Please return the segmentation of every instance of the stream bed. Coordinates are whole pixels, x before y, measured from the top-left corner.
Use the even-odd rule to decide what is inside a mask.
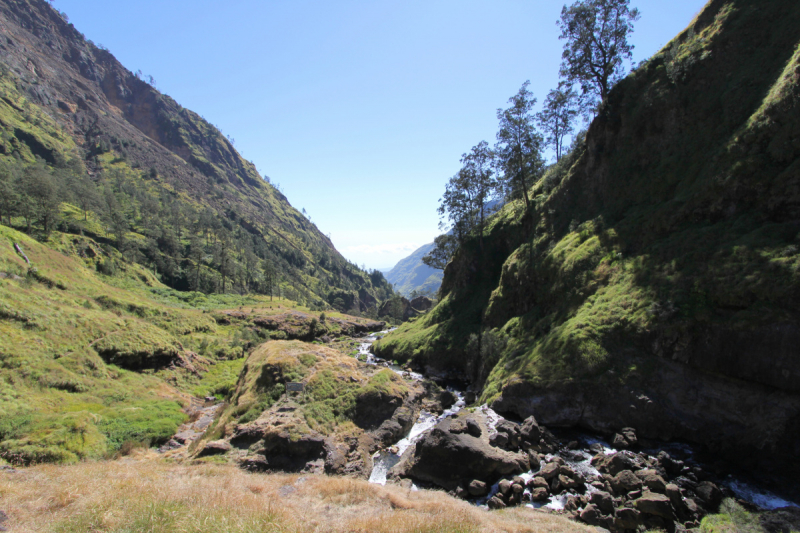
[[[530,471],[519,475],[527,484],[543,466],[557,457],[585,479],[590,479],[601,474],[592,464],[592,459],[599,452],[609,455],[622,451],[614,448],[602,437],[569,430],[556,433],[560,441],[571,443],[554,454],[543,455],[540,465],[533,465]],[[369,481],[378,484],[386,484],[388,471],[400,461],[403,453],[425,436],[437,423],[456,414],[466,406],[463,391],[448,387],[457,399],[454,405],[438,415],[423,410],[407,435],[393,445],[375,453],[373,457],[374,466]],[[797,503],[784,494],[779,495],[765,488],[756,480],[749,478],[744,474],[732,474],[720,478],[720,485],[738,498],[765,510],[770,510],[786,507],[800,507]],[[692,445],[681,443],[659,443],[657,447],[641,449],[640,452],[654,458],[662,451],[666,451],[673,458],[684,462],[689,468],[706,468],[697,458],[700,454]],[[365,338],[359,347],[360,358],[370,364],[386,366],[408,379],[422,380],[425,376],[401,368],[377,357],[371,351],[372,343],[391,329]],[[565,510],[570,493],[551,495],[546,501],[525,503],[528,507],[539,508],[543,507],[555,511]],[[505,419],[486,405],[473,409],[485,417],[490,433],[496,432],[497,425]],[[475,505],[486,506],[490,498],[498,492],[498,481],[485,496],[470,499]],[[588,496],[599,489],[587,483],[583,489]],[[530,489],[526,488],[524,492],[530,496]],[[416,486],[412,484],[412,490],[417,490]]]

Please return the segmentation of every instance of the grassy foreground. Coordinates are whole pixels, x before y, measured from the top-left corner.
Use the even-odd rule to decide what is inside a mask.
[[[460,532],[588,532],[588,528],[561,517],[524,508],[495,512],[484,511],[438,491],[412,491],[395,486],[384,487],[355,479],[308,475],[272,475],[250,474],[236,468],[211,464],[191,465],[171,464],[144,455],[123,461],[87,462],[69,466],[43,465],[0,474],[0,501],[9,518],[5,525],[13,532],[197,532],[231,533],[246,532]]]

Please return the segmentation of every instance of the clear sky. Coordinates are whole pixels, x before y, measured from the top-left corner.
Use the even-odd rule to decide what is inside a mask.
[[[348,259],[371,268],[387,268],[439,234],[436,209],[446,181],[458,170],[460,155],[482,140],[494,145],[497,126],[496,113],[527,79],[540,102],[557,83],[562,47],[556,22],[564,2],[548,0],[227,0],[139,0],[135,2],[112,2],[108,0],[53,0],[54,7],[66,13],[75,27],[96,43],[106,46],[128,68],[155,77],[158,89],[197,112],[235,139],[235,147],[278,185],[297,209],[305,208],[312,219]],[[685,27],[706,2],[702,0],[631,0],[643,13],[633,36],[635,62],[648,58]]]

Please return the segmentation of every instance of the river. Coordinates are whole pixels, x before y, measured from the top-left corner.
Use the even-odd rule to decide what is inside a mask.
[[[457,396],[457,402],[438,416],[423,410],[408,434],[392,446],[376,452],[373,458],[374,465],[369,481],[382,485],[386,483],[389,470],[399,462],[404,452],[418,441],[440,421],[457,413],[466,406],[463,391],[447,388]],[[740,474],[728,474],[721,482],[739,498],[766,510],[790,506],[800,507],[796,502],[765,488],[757,481]],[[579,443],[578,449],[559,451],[559,456],[576,471],[587,477],[600,474],[590,462],[594,454],[587,449],[593,445],[600,445],[605,455],[619,452],[601,437],[584,433],[568,431],[569,440]],[[682,460],[689,466],[705,467],[697,458],[698,452],[694,446],[683,443],[660,443],[657,448],[641,450],[654,458],[662,450],[667,451],[673,458]],[[386,366],[408,379],[422,380],[424,376],[418,373],[406,371],[376,357],[371,350],[372,343],[391,329],[365,337],[359,348],[360,358],[370,364]],[[544,507],[554,510],[564,509],[569,494],[564,493],[550,497],[547,501],[525,504],[535,508]],[[504,418],[484,404],[476,409],[485,415],[491,433]],[[521,475],[527,482],[553,456],[548,454],[538,467]],[[488,500],[499,489],[496,483],[487,496],[471,500],[477,505],[485,506]],[[598,490],[590,485],[586,485],[586,494]]]

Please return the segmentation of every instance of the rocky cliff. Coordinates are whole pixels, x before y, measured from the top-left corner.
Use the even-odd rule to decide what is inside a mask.
[[[523,417],[531,415],[548,426],[575,426],[605,431],[633,425],[647,438],[684,439],[704,444],[712,451],[743,465],[800,465],[800,306],[800,15],[800,7],[791,1],[712,0],[686,30],[616,86],[590,126],[584,143],[547,172],[531,190],[532,206],[527,212],[519,202],[506,205],[490,222],[482,254],[476,242],[466,242],[446,269],[440,304],[416,323],[405,325],[376,345],[380,355],[458,374],[482,387],[482,397],[501,411]]]

